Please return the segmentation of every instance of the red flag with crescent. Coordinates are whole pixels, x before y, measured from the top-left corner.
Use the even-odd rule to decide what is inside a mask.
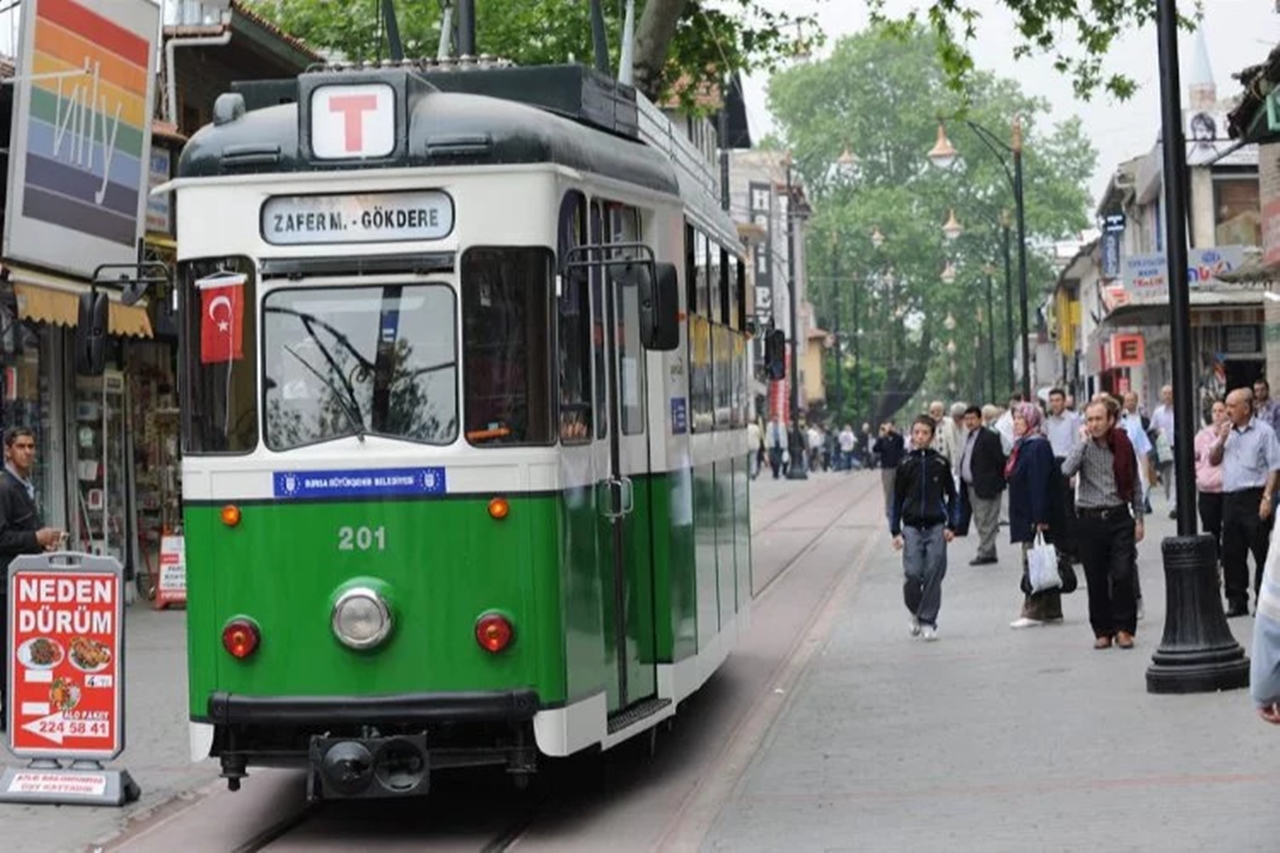
[[[201,294],[201,363],[222,363],[243,359],[244,286],[247,278],[241,274],[223,273],[199,280],[196,285]]]

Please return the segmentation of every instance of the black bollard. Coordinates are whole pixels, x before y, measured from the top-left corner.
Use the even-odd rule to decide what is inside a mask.
[[[1161,694],[1206,692],[1246,687],[1249,682],[1249,660],[1229,629],[1223,610],[1218,582],[1215,544],[1211,535],[1169,537],[1162,541],[1163,562],[1166,578],[1166,613],[1163,637],[1146,673],[1147,692]]]

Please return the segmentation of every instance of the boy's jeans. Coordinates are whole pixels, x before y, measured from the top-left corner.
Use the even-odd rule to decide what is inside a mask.
[[[903,526],[904,602],[908,610],[916,616],[922,625],[936,626],[937,618],[941,602],[941,585],[946,573],[946,543],[944,537],[944,525],[940,523],[933,526],[924,528]]]

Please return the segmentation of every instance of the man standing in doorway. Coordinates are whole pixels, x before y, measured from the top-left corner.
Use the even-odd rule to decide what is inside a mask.
[[[1255,417],[1250,390],[1242,387],[1229,393],[1226,401],[1227,421],[1220,426],[1218,440],[1209,450],[1209,464],[1221,464],[1223,471],[1223,523],[1222,538],[1224,583],[1227,602],[1226,616],[1234,617],[1247,615],[1249,577],[1247,563],[1248,552],[1252,552],[1255,562],[1254,590],[1256,598],[1268,552],[1269,539],[1274,517],[1274,495],[1280,470],[1280,442],[1270,425]]]
[[[42,526],[31,479],[35,460],[36,446],[34,433],[27,427],[11,427],[4,434],[4,470],[0,475],[0,570],[4,579],[0,589],[0,639],[0,643],[7,647],[7,614],[8,566],[16,556],[55,550],[63,538],[62,530]],[[6,698],[8,651],[0,657],[0,706],[6,712],[0,715],[0,728],[4,727],[7,714]]]
[[[999,525],[1002,493],[1005,487],[1004,471],[1005,459],[999,434],[983,425],[981,408],[971,405],[963,414],[967,432],[960,463],[961,499],[962,513],[971,510],[974,524],[979,534],[979,543],[976,557],[969,563],[974,566],[998,563],[996,541]]]

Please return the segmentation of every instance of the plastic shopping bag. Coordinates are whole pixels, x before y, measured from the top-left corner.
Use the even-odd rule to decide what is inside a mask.
[[[1027,553],[1028,577],[1033,593],[1045,592],[1062,586],[1062,580],[1058,570],[1056,549],[1046,542],[1042,533],[1038,531],[1033,546]]]

